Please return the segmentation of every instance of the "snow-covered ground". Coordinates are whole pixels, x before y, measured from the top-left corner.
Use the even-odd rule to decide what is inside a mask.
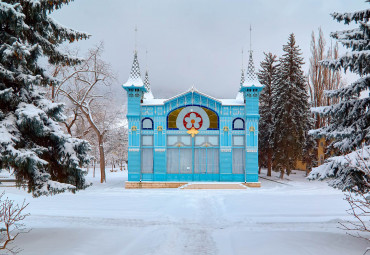
[[[50,197],[33,198],[24,191],[9,187],[5,188],[7,196],[20,202],[25,198],[30,203],[27,212],[32,213],[25,222],[28,227],[32,228],[31,232],[18,237],[15,244],[24,251],[20,254],[64,254],[100,254],[158,254],[162,255],[193,254],[245,254],[264,255],[275,254],[293,255],[301,254],[350,255],[363,254],[368,244],[363,240],[346,235],[344,231],[339,229],[338,221],[350,219],[346,212],[347,204],[341,192],[328,187],[325,183],[308,181],[304,177],[304,173],[298,171],[287,177],[283,184],[261,179],[262,188],[239,190],[188,190],[172,189],[124,190],[124,182],[127,178],[127,171],[114,173],[107,171],[107,183],[99,184],[99,175],[94,179],[90,173],[87,178],[95,184],[87,189],[76,194],[66,193]]]

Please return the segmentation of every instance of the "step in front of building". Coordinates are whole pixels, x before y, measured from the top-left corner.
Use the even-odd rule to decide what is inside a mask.
[[[183,189],[245,189],[248,188],[240,183],[190,183],[180,188]]]
[[[125,188],[128,189],[151,189],[170,188],[178,188],[187,184],[187,182],[148,182],[144,181],[142,182],[138,182],[126,181],[125,184]]]
[[[261,182],[247,183],[241,183],[219,182],[206,183],[202,182],[160,182],[139,182],[125,181],[125,189],[156,189],[169,188],[192,189],[245,189],[248,187],[254,188],[261,187]]]

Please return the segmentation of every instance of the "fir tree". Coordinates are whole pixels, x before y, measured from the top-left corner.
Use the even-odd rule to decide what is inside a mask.
[[[273,128],[274,140],[274,164],[281,173],[280,177],[283,178],[285,170],[288,175],[295,166],[297,160],[302,158],[302,152],[306,142],[306,133],[308,132],[310,123],[310,116],[308,100],[308,96],[306,88],[306,81],[302,69],[303,61],[302,54],[296,43],[294,33],[289,36],[288,44],[283,46],[283,51],[285,52],[280,60],[279,71],[276,85],[273,91],[273,106],[274,124]]]
[[[72,42],[76,40],[88,38],[87,34],[78,32],[60,25],[50,17],[49,13],[69,3],[71,0],[2,0],[0,4],[0,168],[13,169],[18,183],[27,182],[28,190],[35,196],[53,194],[67,190],[75,191],[86,187],[84,173],[80,167],[90,159],[87,154],[89,147],[88,143],[82,140],[72,138],[62,132],[58,123],[64,119],[62,104],[53,103],[46,99],[41,88],[48,84],[57,84],[57,80],[48,76],[43,68],[39,63],[42,56],[52,64],[72,65],[79,63],[78,59],[69,56],[58,50],[58,45],[66,41]]]
[[[277,61],[277,57],[271,53],[265,54],[264,52],[265,58],[261,63],[261,68],[258,74],[259,82],[265,86],[260,95],[260,105],[259,136],[259,154],[260,166],[262,165],[267,166],[267,176],[271,176],[272,163],[274,147],[273,149],[273,127],[274,123],[273,112],[272,113],[273,98],[272,94],[277,80],[278,68]]]
[[[362,93],[370,88],[370,26],[369,22],[370,16],[370,9],[351,13],[333,13],[332,17],[339,22],[343,22],[346,24],[353,22],[360,25],[357,28],[331,33],[331,37],[336,39],[351,51],[334,60],[326,60],[322,62],[323,66],[328,67],[333,70],[348,70],[362,77],[346,87],[325,92],[326,96],[339,99],[339,102],[330,106],[317,107],[312,109],[313,112],[329,118],[329,125],[312,131],[311,134],[317,137],[325,137],[333,141],[330,145],[337,153],[336,157],[331,158],[323,165],[314,169],[310,176],[311,179],[322,179],[331,178],[329,184],[334,187],[347,191],[360,192],[370,192],[370,175],[368,172],[370,165],[369,153],[370,149],[369,143],[370,139],[370,99],[368,95],[360,96],[361,91]],[[348,155],[340,156],[344,154]]]

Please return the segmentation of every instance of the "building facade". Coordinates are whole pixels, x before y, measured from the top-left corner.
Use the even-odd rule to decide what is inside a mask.
[[[243,68],[241,84],[236,86],[237,95],[235,99],[219,99],[198,91],[193,87],[187,91],[168,99],[155,99],[151,91],[147,71],[143,82],[141,77],[137,54],[135,51],[134,60],[129,79],[123,86],[127,93],[128,145],[128,181],[136,182],[143,181],[160,181],[169,182],[173,181],[258,182],[258,132],[259,110],[259,95],[263,87],[258,81],[254,72],[252,53],[250,51],[248,68],[245,79]]]

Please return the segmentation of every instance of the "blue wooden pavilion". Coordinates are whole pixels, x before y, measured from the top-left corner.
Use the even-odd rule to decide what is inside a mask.
[[[245,78],[243,68],[241,83],[235,99],[218,99],[200,92],[193,87],[188,91],[167,99],[157,99],[153,97],[150,87],[147,70],[143,81],[141,77],[137,54],[135,50],[134,59],[129,79],[123,86],[127,93],[128,144],[128,181],[134,182],[149,181],[161,181],[167,182],[182,181],[245,182],[249,183],[258,182],[258,132],[259,110],[259,96],[263,86],[259,83],[254,70],[252,51],[250,51],[248,67]]]

